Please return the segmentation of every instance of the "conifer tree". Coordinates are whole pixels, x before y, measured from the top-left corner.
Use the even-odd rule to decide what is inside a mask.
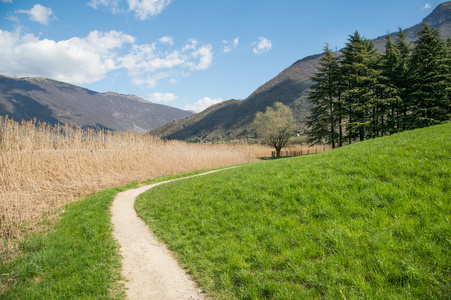
[[[382,127],[382,136],[386,133],[390,134],[401,131],[401,119],[403,111],[402,100],[402,95],[404,88],[404,82],[403,78],[405,78],[406,63],[404,60],[405,53],[401,53],[402,49],[392,41],[390,35],[387,35],[386,40],[385,52],[382,57],[381,64],[382,71],[381,82],[383,96],[385,107],[385,115],[383,116],[386,120]],[[404,45],[404,41],[400,40]]]
[[[377,51],[373,43],[361,37],[357,31],[350,37],[346,47],[342,50],[343,56],[340,67],[342,79],[346,87],[346,91],[343,94],[344,104],[349,118],[345,123],[348,134],[347,138],[349,143],[356,139],[361,141],[365,139],[367,135],[374,136],[375,126],[371,113],[373,112],[373,107],[379,100],[375,95],[375,91],[381,71],[374,66],[377,61]]]
[[[401,106],[397,118],[398,125],[397,126],[398,131],[402,131],[407,128],[407,124],[408,114],[410,114],[411,106],[408,100],[408,89],[410,85],[409,76],[409,62],[412,50],[411,44],[407,41],[406,36],[403,30],[399,29],[397,37],[396,45],[399,55],[398,59],[398,63],[395,69],[395,75],[391,79],[394,85],[397,89],[399,93],[399,97],[401,98]]]
[[[413,50],[410,62],[410,90],[408,95],[412,110],[412,114],[408,125],[411,129],[420,127],[424,127],[434,125],[449,119],[450,115],[451,75],[450,57],[447,44],[440,36],[439,30],[430,28],[427,24],[423,24],[419,34],[419,38]]]
[[[330,144],[332,148],[340,146],[341,136],[342,130],[340,130],[341,116],[340,94],[337,80],[338,64],[338,60],[326,44],[323,55],[320,59],[320,65],[317,72],[311,79],[314,83],[310,88],[308,96],[309,101],[316,106],[312,110],[311,115],[308,117],[307,126],[309,126],[309,143],[314,144],[321,144],[325,143]]]

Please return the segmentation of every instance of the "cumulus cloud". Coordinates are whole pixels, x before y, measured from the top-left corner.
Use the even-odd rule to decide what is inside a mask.
[[[40,39],[32,34],[22,35],[0,30],[0,46],[2,50],[0,57],[0,73],[15,76],[44,76],[76,84],[88,83],[97,81],[103,78],[107,72],[115,69],[118,67],[116,58],[117,54],[117,49],[128,43],[134,43],[134,37],[119,32],[113,31],[103,33],[96,31],[91,32],[86,38],[79,38],[75,37],[70,39],[57,42],[49,39]]]
[[[129,74],[131,82],[137,85],[145,85],[152,88],[157,86],[158,82],[165,78],[170,78],[170,83],[176,83],[176,76],[188,76],[187,71],[205,70],[211,65],[213,58],[213,53],[211,45],[199,46],[197,42],[191,41],[187,49],[159,49],[160,43],[166,43],[172,47],[172,38],[164,37],[150,44],[137,44],[134,37],[114,30],[107,32],[93,31],[86,37],[75,37],[65,40],[57,41],[41,38],[32,34],[22,34],[20,30],[13,32],[0,30],[0,74],[23,77],[28,76],[43,76],[75,84],[93,83],[102,79],[111,71],[121,69]]]
[[[159,42],[163,44],[168,44],[172,46],[174,45],[174,43],[172,37],[166,36],[161,38],[160,37]]]
[[[261,54],[267,52],[271,49],[272,49],[272,45],[271,41],[264,37],[259,37],[259,43],[256,42],[253,44],[257,46],[253,48],[253,52],[256,54]]]
[[[185,45],[182,49],[182,51],[176,50],[169,52],[163,52],[158,49],[156,43],[139,45],[133,45],[130,53],[120,58],[120,66],[127,69],[135,84],[140,85],[146,84],[150,87],[155,87],[158,81],[163,78],[168,77],[168,73],[154,74],[150,76],[147,74],[172,69],[179,67],[180,69],[187,68],[194,70],[205,70],[211,65],[213,58],[212,46],[208,45],[197,48],[198,44],[196,40],[191,39],[189,44]],[[176,82],[173,78],[170,82]],[[161,39],[167,41],[165,37]]]
[[[232,43],[234,47],[235,48],[236,48],[239,42],[239,37],[238,37],[234,39]]]
[[[141,20],[145,20],[152,16],[160,14],[163,9],[171,3],[171,0],[127,0],[129,7],[129,11],[134,11],[137,18]]]
[[[164,69],[170,69],[184,64],[186,60],[185,56],[180,54],[179,51],[175,50],[169,53],[160,53],[156,47],[155,43],[151,44],[133,45],[130,53],[120,58],[120,67],[127,69],[129,74],[132,78],[133,83],[137,85],[146,85],[151,88],[156,87],[159,80],[168,77],[168,73],[160,72]],[[158,71],[158,75],[154,73]]]
[[[237,37],[231,42],[230,42],[226,40],[223,41],[223,49],[222,47],[223,53],[227,53],[231,51],[237,47],[239,43],[239,37]]]
[[[17,10],[18,13],[22,13],[29,14],[31,20],[41,23],[43,25],[48,25],[50,18],[53,13],[51,9],[43,6],[39,4],[35,4],[30,10]]]
[[[132,79],[131,79],[134,84],[139,86],[144,85],[151,88],[155,88],[160,80],[161,80],[169,76],[167,72],[160,72],[162,73],[152,74],[143,74],[136,76],[132,76]]]
[[[156,92],[158,93],[153,93],[153,94],[149,96],[149,100],[153,102],[162,103],[168,103],[177,99],[177,95],[176,97],[173,93],[164,93]]]
[[[212,45],[207,45],[201,47],[197,50],[191,53],[192,58],[199,58],[199,60],[197,63],[191,62],[188,63],[191,69],[196,70],[204,70],[208,68],[211,64],[213,59]]]
[[[184,46],[182,50],[183,52],[187,52],[185,51],[192,49],[190,50],[195,50],[197,47],[198,41],[194,39],[190,38],[192,39],[189,39],[189,43]]]
[[[212,105],[219,103],[223,101],[224,100],[220,98],[214,99],[209,98],[211,97],[204,97],[203,99],[199,100],[193,104],[189,104],[184,107],[185,110],[192,110],[196,112],[200,112]]]
[[[102,6],[112,9],[110,10],[115,14],[120,12],[121,10],[119,7],[119,1],[121,0],[92,0],[87,4],[95,9],[96,9]]]
[[[424,9],[429,9],[433,6],[430,5],[432,4],[428,2],[428,4],[427,2],[423,8]]]
[[[131,12],[134,12],[136,17],[141,20],[144,20],[156,15],[160,14],[164,8],[170,4],[173,0],[108,0],[92,0],[87,4],[95,9],[96,9],[102,6],[111,9],[112,12],[115,13],[123,12],[127,10]],[[128,6],[128,9],[125,9],[125,6]]]

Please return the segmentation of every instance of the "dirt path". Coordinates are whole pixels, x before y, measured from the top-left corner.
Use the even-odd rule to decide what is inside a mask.
[[[167,249],[164,244],[159,243],[144,222],[138,216],[134,208],[134,203],[135,199],[138,195],[155,186],[177,180],[209,174],[220,170],[213,171],[187,177],[157,183],[118,193],[114,201],[111,209],[112,215],[112,222],[114,227],[113,236],[119,242],[121,254],[123,257],[123,267],[122,274],[126,280],[125,285],[127,289],[127,295],[129,299],[166,299],[170,300],[179,299],[204,299],[201,291],[178,264]]]

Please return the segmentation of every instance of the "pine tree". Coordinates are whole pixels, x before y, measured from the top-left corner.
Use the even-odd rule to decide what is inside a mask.
[[[412,53],[410,64],[410,75],[411,87],[409,93],[409,100],[413,110],[410,120],[410,128],[424,127],[434,125],[450,119],[451,71],[449,49],[448,44],[440,36],[440,31],[436,29],[432,29],[424,23],[418,35],[419,38]]]
[[[400,28],[398,35],[397,42],[395,43],[391,40],[390,34],[386,38],[385,52],[382,57],[381,64],[382,72],[381,81],[384,103],[386,106],[385,116],[386,122],[383,127],[383,133],[387,133],[392,134],[403,130],[402,120],[404,115],[407,114],[407,109],[404,105],[403,99],[405,95],[405,91],[408,84],[406,79],[407,75],[407,62],[410,55],[410,47],[405,39],[405,35]]]
[[[382,72],[379,83],[379,92],[383,101],[381,105],[383,105],[382,113],[377,115],[381,121],[381,126],[380,130],[382,137],[386,132],[391,133],[396,127],[396,117],[398,110],[398,103],[400,99],[398,91],[394,85],[393,79],[396,75],[396,68],[399,62],[399,52],[395,45],[391,39],[390,35],[386,35],[386,39],[385,52],[382,56],[381,61],[381,66]]]
[[[320,59],[320,65],[317,72],[311,79],[314,83],[310,88],[308,96],[309,101],[315,105],[310,116],[308,117],[307,126],[309,126],[309,143],[314,144],[321,144],[325,143],[330,144],[334,148],[341,145],[341,138],[340,134],[341,130],[336,131],[340,126],[340,119],[339,90],[337,87],[337,82],[338,60],[326,44],[323,55]]]
[[[391,79],[394,85],[397,89],[399,93],[399,97],[401,98],[401,106],[397,115],[397,120],[398,124],[397,127],[398,131],[402,131],[407,128],[408,120],[408,116],[411,112],[411,105],[408,100],[408,89],[410,85],[409,76],[409,65],[410,57],[412,52],[412,48],[411,44],[407,41],[405,33],[400,28],[397,37],[396,46],[399,54],[398,63],[395,69],[395,75]]]
[[[375,67],[377,60],[377,51],[373,43],[360,37],[359,33],[355,31],[355,35],[350,36],[349,41],[346,46],[342,51],[343,55],[340,68],[343,81],[347,89],[343,94],[344,104],[347,111],[348,120],[345,123],[348,135],[347,138],[349,143],[356,139],[362,141],[368,136],[374,137],[377,130],[378,124],[373,123],[375,122],[373,116],[375,107],[380,100],[375,93],[377,86],[378,78],[382,72]]]

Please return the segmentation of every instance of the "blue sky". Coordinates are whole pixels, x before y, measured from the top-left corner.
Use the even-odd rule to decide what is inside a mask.
[[[0,74],[19,77],[42,76],[71,83],[99,92],[110,91],[123,94],[133,94],[150,101],[188,110],[200,111],[210,105],[224,100],[245,98],[260,86],[303,57],[321,52],[326,42],[334,49],[342,48],[351,34],[358,30],[362,36],[370,39],[417,24],[443,0],[380,0],[376,1],[348,0],[172,0],[74,0],[70,1],[54,0],[0,0]]]

